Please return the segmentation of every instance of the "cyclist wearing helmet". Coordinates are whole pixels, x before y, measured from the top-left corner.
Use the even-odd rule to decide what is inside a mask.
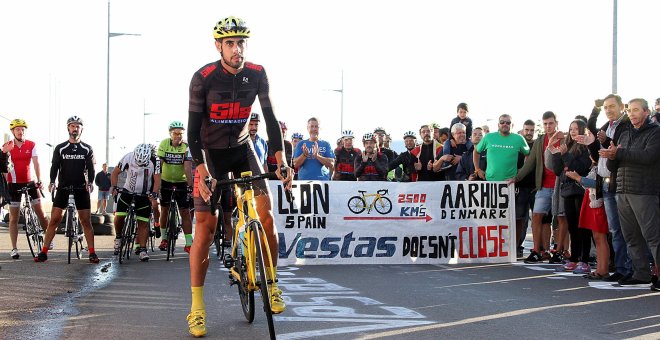
[[[364,151],[361,157],[356,157],[355,162],[355,175],[359,181],[386,181],[388,161],[386,155],[380,152],[378,152],[376,139],[373,133],[368,133],[363,136],[362,142],[363,140]]]
[[[268,170],[267,161],[266,162],[268,151],[268,145],[266,141],[258,135],[258,131],[260,119],[259,113],[253,112],[251,115],[249,125],[249,135],[251,140],[259,162],[263,167],[265,172]]]
[[[252,105],[258,96],[267,131],[279,167],[287,171],[286,179],[277,173],[287,187],[291,187],[292,172],[284,155],[281,131],[270,100],[268,80],[263,66],[244,61],[244,55],[251,32],[243,20],[235,17],[228,17],[217,23],[213,30],[216,48],[221,56],[220,60],[206,65],[194,74],[190,86],[188,137],[191,154],[196,165],[194,196],[195,200],[196,238],[191,250],[190,260],[192,302],[191,311],[187,318],[190,332],[193,336],[202,336],[206,334],[205,320],[206,316],[203,295],[203,287],[209,262],[208,258],[209,246],[213,239],[218,217],[211,213],[211,192],[204,182],[207,177],[221,178],[231,171],[238,178],[241,172],[250,170],[255,174],[261,174],[263,170],[256,156],[248,131]],[[254,181],[256,208],[267,234],[271,254],[278,254],[278,242],[271,209],[270,194],[266,181]],[[285,306],[275,277],[269,277],[272,309],[274,313],[281,313]],[[276,256],[273,262],[265,265],[276,267]]]
[[[402,168],[402,175],[399,181],[404,182],[412,182],[416,181],[416,177],[417,175],[414,166],[415,162],[417,162],[417,157],[410,152],[416,147],[416,135],[414,131],[407,131],[403,136],[405,146],[407,150],[399,155],[393,160],[389,161],[388,166],[388,171],[390,171],[400,167]]]
[[[131,196],[119,193],[117,186],[120,172],[126,172],[129,179],[124,182],[122,189],[134,194],[152,194],[151,200],[155,199],[160,186],[160,161],[157,157],[153,157],[151,145],[142,143],[136,146],[134,151],[127,153],[113,170],[111,175],[112,193],[117,203],[114,225],[116,237],[114,241],[114,255],[118,255],[120,250],[122,230],[127,213],[128,207],[131,201]],[[152,203],[149,198],[137,196],[135,200],[135,210],[138,227],[135,248],[135,252],[144,263],[149,260],[146,245],[149,219],[152,211]]]
[[[94,247],[94,233],[91,222],[90,199],[90,194],[93,190],[94,168],[94,156],[92,148],[89,144],[85,143],[80,140],[83,129],[83,120],[77,116],[71,116],[67,121],[68,140],[58,145],[54,149],[50,174],[49,193],[56,188],[55,182],[57,177],[58,187],[53,202],[50,222],[47,229],[44,244],[49,245],[55,236],[56,230],[62,219],[64,211],[68,204],[69,190],[59,190],[65,187],[73,186],[75,190],[73,192],[79,220],[82,225],[89,252],[89,262],[94,263],[100,263]],[[35,262],[43,262],[47,261],[48,246],[44,246],[41,251],[35,258]]]
[[[361,156],[361,151],[357,148],[353,148],[353,141],[354,137],[352,130],[343,130],[341,140],[342,146],[337,148],[335,151],[335,169],[332,180],[349,181],[356,181],[357,179],[355,175],[355,159]]]
[[[172,188],[182,190],[187,190],[192,193],[193,182],[192,169],[192,159],[187,143],[183,142],[183,132],[185,129],[183,123],[179,121],[172,121],[169,126],[169,131],[170,137],[162,140],[156,153],[161,162],[162,172],[160,175],[160,188]],[[185,237],[185,242],[184,251],[189,253],[193,241],[192,232],[192,222],[189,201],[187,196],[179,192],[176,196],[181,218],[182,226]],[[167,223],[169,207],[173,191],[165,190],[161,192],[160,204],[162,211],[160,214],[160,232],[162,239],[159,248],[162,252],[168,250],[167,229]]]
[[[282,132],[284,146],[287,162],[289,164],[293,164],[292,160],[293,148],[292,143],[286,139],[287,129],[285,122],[279,120],[280,128]],[[275,171],[277,168],[277,164],[273,149],[270,145],[272,143],[268,142],[268,155],[267,159],[268,171],[271,172]]]
[[[32,141],[25,139],[25,133],[28,126],[24,120],[20,119],[13,119],[9,125],[13,138],[3,145],[1,158],[3,163],[8,162],[12,163],[13,167],[9,166],[6,178],[8,185],[8,191],[11,198],[11,202],[9,208],[9,232],[12,246],[11,257],[16,260],[20,257],[17,248],[19,209],[22,196],[19,190],[24,187],[30,187],[29,194],[32,199],[31,203],[42,227],[46,227],[48,223],[40,202],[40,196],[37,189],[41,187],[40,172],[40,167],[36,148],[36,144]],[[30,164],[32,161],[37,179],[36,183],[31,179]]]

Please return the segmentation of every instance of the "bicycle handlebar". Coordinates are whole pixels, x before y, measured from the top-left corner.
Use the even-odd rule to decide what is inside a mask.
[[[216,185],[228,185],[246,183],[250,183],[254,181],[264,179],[268,179],[272,180],[277,179],[276,173],[272,172],[267,173],[245,177],[235,178],[237,179],[218,180]],[[207,183],[207,185],[210,185],[211,178],[204,179]]]
[[[41,186],[37,186],[37,185],[33,183],[34,184],[29,184],[17,190],[22,194],[23,194],[27,193],[30,189],[34,188],[38,190],[38,191],[41,195],[41,197],[45,198],[45,196],[44,194]]]
[[[118,190],[118,195],[113,196],[115,203],[117,202],[119,194],[125,194],[130,195],[133,197],[144,197],[151,198],[151,193],[147,193],[143,194],[139,193],[135,193],[131,192],[124,188],[116,188],[117,192]]]

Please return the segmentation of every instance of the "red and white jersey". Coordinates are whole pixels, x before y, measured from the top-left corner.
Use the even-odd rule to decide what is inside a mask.
[[[33,157],[37,157],[36,145],[33,141],[25,140],[24,141],[21,146],[17,146],[16,140],[14,142],[14,146],[10,153],[10,158],[13,165],[10,167],[7,178],[8,183],[26,183],[31,181],[30,163],[31,163]]]

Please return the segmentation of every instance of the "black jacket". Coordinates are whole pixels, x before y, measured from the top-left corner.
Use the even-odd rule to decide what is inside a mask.
[[[414,164],[417,160],[415,156],[411,154],[410,149],[405,152],[401,153],[394,159],[389,161],[388,166],[388,172],[397,168],[401,165],[403,168],[403,173],[399,180],[402,182],[412,182],[412,175],[415,171]]]
[[[648,118],[639,129],[635,129],[629,121],[621,125],[617,128],[618,138],[618,149],[614,160],[608,160],[607,165],[608,169],[614,174],[616,170],[616,193],[646,195],[658,195],[660,192],[660,126],[652,123]]]
[[[589,153],[586,149],[581,152],[574,153],[569,151],[562,155],[559,153],[554,153],[552,159],[553,171],[559,178],[560,184],[560,188],[571,185],[576,181],[566,176],[564,168],[568,171],[574,171],[584,177],[588,174],[592,164]],[[581,194],[585,191],[581,190]]]

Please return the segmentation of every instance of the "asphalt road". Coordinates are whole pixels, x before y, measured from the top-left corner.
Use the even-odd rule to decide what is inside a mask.
[[[648,286],[629,288],[598,282],[590,282],[578,275],[554,273],[551,265],[525,265],[521,262],[513,264],[449,266],[429,265],[360,265],[287,267],[279,268],[280,284],[289,308],[274,319],[278,339],[372,339],[381,338],[432,339],[449,338],[472,339],[529,339],[542,337],[584,339],[660,338],[660,293],[651,292]],[[171,339],[189,338],[185,319],[190,302],[187,254],[179,252],[173,261],[166,262],[163,254],[156,252],[147,264],[133,259],[121,265],[109,254],[110,248],[100,247],[101,265],[89,265],[84,260],[67,266],[65,258],[56,256],[46,264],[27,261],[9,261],[4,259],[6,251],[1,248],[0,274],[0,339],[66,339],[83,338],[104,339],[133,339],[138,338]],[[253,325],[245,321],[239,303],[236,286],[228,286],[227,271],[213,257],[207,279],[205,294],[208,317],[209,339],[263,339],[269,337],[258,294],[256,316]],[[6,233],[0,227],[0,237],[7,237]],[[99,244],[110,244],[103,237]]]

